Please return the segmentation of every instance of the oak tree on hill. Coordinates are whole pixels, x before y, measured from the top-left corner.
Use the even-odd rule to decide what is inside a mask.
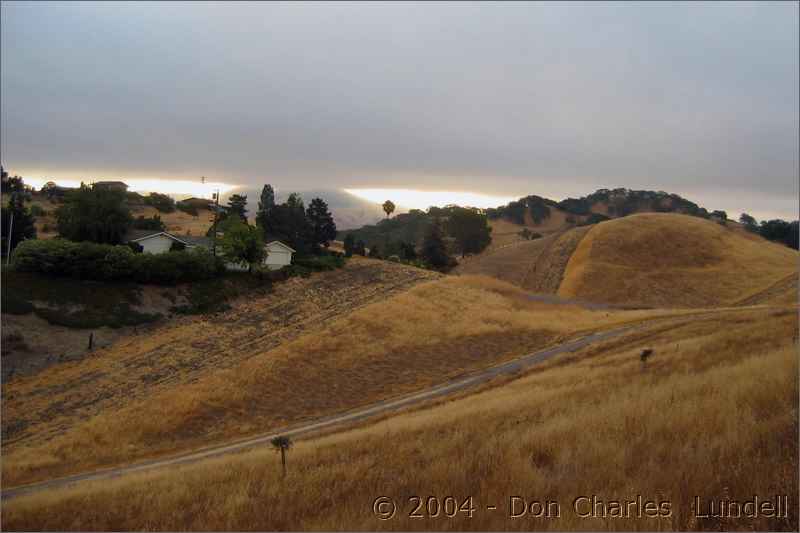
[[[491,229],[488,224],[488,220],[485,214],[476,209],[453,206],[450,210],[446,225],[448,234],[454,238],[463,258],[467,253],[478,253],[488,246],[491,241]]]
[[[452,265],[453,260],[448,253],[446,245],[444,241],[443,232],[440,220],[437,218],[432,222],[424,239],[422,246],[421,254],[423,258],[428,264],[434,268],[442,270]]]

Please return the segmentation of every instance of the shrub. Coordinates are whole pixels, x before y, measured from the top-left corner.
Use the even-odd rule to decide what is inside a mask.
[[[35,217],[39,217],[46,216],[47,213],[41,206],[34,204],[30,206],[29,211],[30,215],[34,216]]]
[[[177,209],[186,213],[192,216],[200,216],[196,206],[192,204],[184,202],[179,202],[175,205]]]
[[[345,258],[339,255],[325,255],[323,256],[301,256],[293,258],[293,265],[307,269],[310,271],[331,271],[343,267],[345,263]]]
[[[141,215],[134,219],[132,225],[133,229],[149,230],[160,231],[164,231],[166,227],[160,218],[160,215],[156,214],[151,218],[147,218]]]
[[[144,203],[156,208],[159,212],[170,213],[175,211],[175,201],[169,195],[152,192],[144,199]]]
[[[13,266],[16,270],[24,272],[33,272],[55,276],[67,276],[80,279],[103,281],[116,280],[132,280],[136,282],[172,285],[181,282],[208,279],[224,271],[224,262],[204,249],[198,249],[160,254],[136,254],[129,246],[113,246],[85,242],[77,243],[60,239],[43,240],[31,240],[23,242],[14,253]]]

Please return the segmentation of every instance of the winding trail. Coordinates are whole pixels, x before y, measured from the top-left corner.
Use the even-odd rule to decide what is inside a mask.
[[[270,440],[279,435],[294,437],[313,433],[341,424],[352,423],[449,395],[487,382],[499,376],[513,375],[560,354],[577,351],[593,343],[620,336],[638,326],[627,326],[596,333],[481,370],[469,376],[457,378],[410,395],[374,403],[370,405],[322,418],[296,426],[284,428],[229,444],[206,448],[175,456],[146,461],[130,465],[68,476],[2,490],[2,499],[7,500],[19,496],[62,487],[85,481],[94,481],[114,478],[130,474],[187,464],[214,457],[235,453],[270,444]]]

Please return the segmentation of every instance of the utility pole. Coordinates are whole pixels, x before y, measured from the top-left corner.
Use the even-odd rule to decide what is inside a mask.
[[[10,216],[9,229],[7,239],[8,237],[7,248],[7,265],[10,264],[11,244],[12,239],[13,235],[13,225],[14,215],[13,210],[10,210]]]
[[[214,196],[215,204],[214,214],[213,231],[212,254],[216,257],[217,232],[217,226],[219,207],[219,189],[217,189],[213,196]]]

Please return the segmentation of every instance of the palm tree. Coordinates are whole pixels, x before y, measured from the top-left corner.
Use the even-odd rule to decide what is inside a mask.
[[[388,200],[382,204],[382,207],[387,216],[387,218],[393,213],[395,209],[395,205],[392,201]]]
[[[290,438],[286,436],[277,436],[270,440],[271,444],[276,451],[280,451],[282,463],[283,474],[284,478],[286,474],[286,464],[285,453],[293,444]]]

